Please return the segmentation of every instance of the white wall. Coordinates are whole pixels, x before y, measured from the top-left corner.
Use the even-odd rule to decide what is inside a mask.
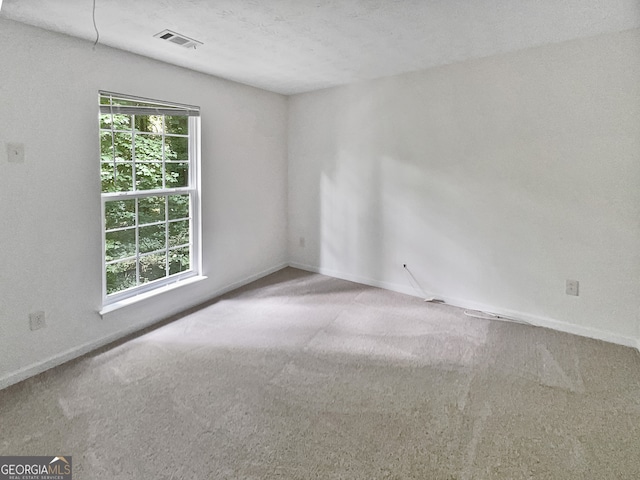
[[[203,301],[236,284],[282,266],[287,262],[286,241],[286,132],[287,98],[101,46],[94,51],[91,43],[0,19],[0,388],[38,370]],[[97,314],[101,301],[101,234],[97,102],[98,89],[201,106],[202,118],[202,189],[204,273],[209,279],[101,317]],[[6,142],[23,142],[27,151],[25,164],[7,163]],[[48,328],[34,332],[29,331],[28,312],[45,310]]]
[[[506,314],[559,329],[634,346],[639,334],[640,234],[640,29],[533,49],[360,84],[293,96],[289,100],[289,245],[291,262],[304,268],[415,294],[402,263],[406,263],[425,291],[455,304]],[[565,279],[580,280],[580,297],[565,296]]]
[[[287,127],[287,98],[126,53],[38,29],[0,19],[0,388],[49,366],[180,311],[291,261],[296,265],[415,294],[401,263],[406,263],[425,290],[451,302],[514,315],[554,327],[628,344],[640,337],[638,289],[640,281],[640,79],[640,30],[554,45],[290,98]],[[197,105],[202,107],[203,259],[208,280],[100,317],[100,214],[96,95],[100,89]],[[26,145],[26,163],[8,163],[4,148],[9,141]],[[48,328],[34,332],[28,329],[28,312],[45,310]],[[563,283],[568,277],[581,280],[581,297],[566,297]],[[290,222],[287,254],[287,200]]]

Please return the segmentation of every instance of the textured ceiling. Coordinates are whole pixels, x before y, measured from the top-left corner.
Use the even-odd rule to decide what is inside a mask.
[[[284,94],[294,94],[362,80],[376,78],[578,38],[640,27],[640,0],[260,0],[96,0],[96,20],[100,34],[100,43],[199,71]],[[0,16],[93,41],[95,36],[92,20],[92,0],[4,0]],[[152,37],[164,29],[173,30],[205,43],[196,50],[188,50]]]

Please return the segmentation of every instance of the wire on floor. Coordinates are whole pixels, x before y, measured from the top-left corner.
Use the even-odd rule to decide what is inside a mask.
[[[415,277],[408,268],[407,264],[403,264],[403,268],[407,273],[409,277],[412,288],[423,298],[425,302],[441,303],[445,303],[444,301],[431,296],[427,295],[425,291],[424,291]]]
[[[522,320],[504,316],[488,312],[480,311],[473,311],[465,310],[464,314],[469,317],[490,320],[495,320],[504,321],[521,324],[527,325],[534,326],[532,323]]]

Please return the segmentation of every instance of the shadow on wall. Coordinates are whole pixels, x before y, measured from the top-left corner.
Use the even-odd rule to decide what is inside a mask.
[[[328,146],[322,150],[320,182],[318,222],[320,240],[319,267],[364,278],[409,286],[402,264],[407,263],[430,294],[498,305],[544,316],[551,315],[563,300],[554,282],[566,278],[567,265],[581,262],[575,249],[563,247],[565,242],[583,242],[582,248],[597,250],[603,245],[588,245],[594,226],[573,214],[576,203],[602,202],[603,198],[587,199],[584,193],[597,183],[599,177],[575,171],[571,159],[587,148],[601,150],[604,138],[581,139],[579,147],[558,128],[574,128],[554,121],[545,122],[562,107],[534,100],[545,93],[544,88],[522,79],[525,72],[505,68],[466,75],[467,66],[453,66],[458,75],[435,73],[426,82],[424,74],[411,74],[331,91],[333,111],[323,104],[323,119],[336,123],[316,134]],[[614,231],[619,228],[615,220],[603,217],[604,226]],[[546,95],[559,96],[553,90]]]
[[[333,146],[330,157],[324,157],[320,180],[320,267],[375,280],[382,279],[406,285],[407,279],[401,265],[408,262],[428,293],[464,298],[477,295],[477,285],[493,285],[500,275],[502,262],[521,261],[520,275],[536,275],[527,261],[527,251],[535,247],[531,230],[535,222],[531,216],[524,220],[523,213],[532,209],[526,191],[511,183],[507,169],[501,169],[494,159],[508,156],[514,152],[502,151],[499,143],[482,143],[483,150],[473,150],[464,136],[480,127],[471,128],[455,104],[444,103],[431,92],[421,88],[413,88],[422,95],[417,99],[407,92],[407,77],[399,77],[367,85],[365,94],[356,87],[347,87],[336,93],[341,96],[334,111],[336,127],[329,129],[336,137],[324,139]],[[498,231],[503,242],[514,241],[521,248],[509,255],[496,238]],[[447,96],[459,95],[452,84],[446,84]],[[510,230],[504,228],[506,205]]]

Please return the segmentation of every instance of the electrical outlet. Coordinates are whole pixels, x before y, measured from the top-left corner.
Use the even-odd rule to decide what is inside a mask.
[[[8,143],[6,147],[7,153],[8,162],[13,163],[24,163],[24,144],[20,143]]]
[[[33,331],[41,329],[46,327],[45,316],[45,311],[38,311],[29,314],[30,329]]]
[[[579,294],[579,281],[575,280],[566,280],[566,293],[567,295],[578,296]]]

